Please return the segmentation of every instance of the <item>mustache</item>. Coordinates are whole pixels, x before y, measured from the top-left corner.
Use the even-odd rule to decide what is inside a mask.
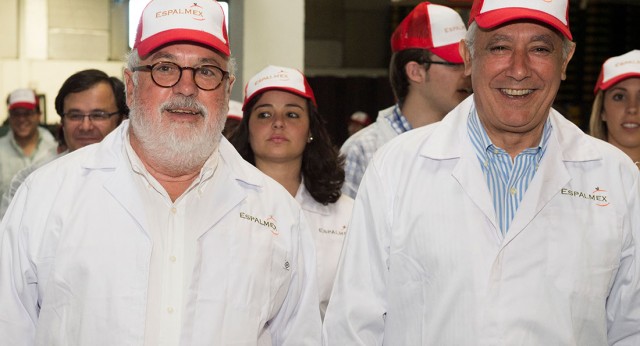
[[[183,96],[177,95],[162,103],[159,108],[161,112],[173,110],[179,108],[194,110],[195,112],[200,113],[203,118],[208,118],[208,110],[203,104],[193,97]]]

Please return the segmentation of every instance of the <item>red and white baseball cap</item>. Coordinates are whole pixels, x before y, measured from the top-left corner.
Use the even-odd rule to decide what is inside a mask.
[[[640,50],[634,50],[619,56],[612,57],[606,60],[603,65],[598,79],[594,91],[595,94],[600,90],[607,90],[615,84],[625,79],[632,77],[640,77]]]
[[[227,115],[227,119],[229,119],[242,120],[243,116],[242,105],[243,104],[239,102],[234,100],[229,100],[229,107]]]
[[[37,109],[39,102],[38,98],[35,92],[31,89],[18,89],[9,94],[8,105],[8,109],[11,110],[18,108],[24,108],[30,110]]]
[[[485,29],[490,29],[500,25],[511,21],[527,19],[539,21],[551,26],[558,30],[571,41],[573,36],[570,31],[568,18],[569,12],[569,0],[475,0],[472,6],[469,19],[469,25],[475,20],[479,27]]]
[[[245,87],[244,92],[245,96],[242,110],[257,94],[270,90],[280,90],[289,92],[311,100],[313,105],[317,107],[316,101],[312,90],[303,74],[298,70],[290,68],[269,65],[251,78]]]
[[[215,49],[225,56],[230,56],[230,51],[228,38],[226,30],[225,16],[221,6],[215,0],[151,0],[143,11],[138,25],[136,39],[133,48],[138,50],[139,57],[144,57],[160,46],[177,41],[189,41],[205,45]]]
[[[402,21],[391,36],[391,48],[394,53],[402,50],[411,49],[427,49],[436,55],[448,62],[457,63],[463,63],[463,60],[459,53],[458,47],[460,40],[464,38],[467,30],[465,25],[459,14],[454,10],[448,7],[427,2],[422,2],[415,7]]]
[[[362,111],[355,111],[350,117],[350,121],[366,126],[370,124],[371,123],[371,119],[367,113]]]

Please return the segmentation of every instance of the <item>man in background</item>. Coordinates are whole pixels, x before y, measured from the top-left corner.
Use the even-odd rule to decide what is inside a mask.
[[[356,111],[349,117],[347,130],[348,130],[349,137],[361,130],[372,123],[371,118],[366,112],[360,111]]]
[[[0,220],[1,220],[18,188],[30,173],[59,156],[76,150],[87,145],[100,142],[105,136],[117,127],[128,114],[128,110],[124,88],[124,83],[115,77],[111,77],[102,71],[94,69],[90,69],[76,72],[66,80],[61,87],[55,100],[55,106],[57,113],[61,116],[60,141],[66,148],[58,155],[45,158],[19,171],[13,178],[9,186],[5,191],[0,202]]]
[[[347,139],[340,149],[346,158],[345,167],[346,180],[341,191],[354,199],[365,170],[375,151],[391,139],[409,130],[441,120],[454,107],[471,94],[471,83],[469,77],[464,74],[463,61],[458,51],[458,45],[466,32],[466,27],[459,14],[452,9],[444,6],[423,2],[416,6],[398,26],[391,37],[392,55],[389,68],[391,86],[397,101],[396,105],[380,111],[375,122]]]
[[[22,169],[46,157],[55,156],[57,144],[52,134],[46,129],[39,126],[41,119],[41,113],[39,99],[33,89],[17,89],[10,94],[7,99],[8,111],[8,119],[10,130],[6,135],[0,138],[0,194],[3,194],[8,187],[13,176]]]

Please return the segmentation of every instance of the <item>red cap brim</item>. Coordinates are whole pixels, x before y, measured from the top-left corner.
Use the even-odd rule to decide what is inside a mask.
[[[18,108],[22,108],[32,110],[36,109],[36,105],[32,103],[28,102],[18,102],[14,103],[9,106],[9,110],[12,110]]]
[[[614,77],[610,79],[606,82],[602,83],[603,76],[601,71],[601,73],[596,84],[596,86],[594,90],[594,94],[598,92],[598,90],[606,90],[613,86],[615,84],[623,80],[634,77],[640,78],[640,72],[631,72],[622,74]]]
[[[208,46],[220,52],[225,56],[230,56],[230,51],[229,46],[213,35],[202,31],[189,29],[172,29],[170,30],[162,31],[143,40],[135,47],[138,51],[139,56],[143,58],[156,49],[166,44],[182,41],[193,42]]]
[[[439,57],[450,63],[460,63],[460,64],[464,62],[462,57],[459,52],[459,43],[454,43],[456,44],[452,44],[435,48],[431,48],[430,51]]]
[[[532,20],[540,21],[549,25],[558,30],[571,41],[572,37],[569,27],[553,16],[541,11],[531,9],[519,8],[506,8],[502,9],[490,11],[478,15],[470,21],[476,20],[478,26],[484,29],[489,29],[511,21],[531,19]]]

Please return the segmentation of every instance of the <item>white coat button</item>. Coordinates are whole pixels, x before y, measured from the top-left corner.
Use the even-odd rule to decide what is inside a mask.
[[[167,310],[168,313],[171,314],[175,311],[174,310],[172,307],[168,307]]]
[[[177,259],[176,256],[172,255],[169,257],[169,260],[172,262],[176,262]]]
[[[172,206],[171,211],[174,215],[177,211],[178,210],[174,207],[173,208]]]

